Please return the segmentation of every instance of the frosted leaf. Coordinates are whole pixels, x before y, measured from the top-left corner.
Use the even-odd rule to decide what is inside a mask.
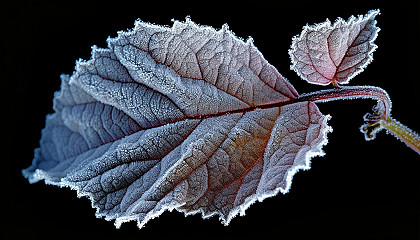
[[[356,75],[362,71],[372,60],[372,54],[378,46],[373,43],[377,36],[379,29],[376,25],[375,17],[379,14],[379,10],[372,10],[366,16],[351,17],[347,22],[340,18],[332,25],[328,18],[326,22],[312,26],[305,26],[301,34],[293,38],[292,44],[289,53],[292,63],[291,68],[303,79],[312,84],[325,85],[332,83],[336,83],[345,84]]]
[[[293,175],[300,169],[308,169],[310,159],[314,156],[323,154],[321,147],[327,142],[326,135],[331,129],[327,125],[328,116],[322,115],[314,103],[306,101],[295,101],[298,95],[293,86],[266,61],[250,39],[244,43],[225,27],[217,31],[210,27],[200,26],[187,19],[186,22],[175,22],[172,28],[164,27],[137,21],[133,30],[119,33],[118,37],[108,40],[108,48],[101,49],[94,47],[90,61],[79,61],[72,76],[62,75],[62,85],[54,100],[54,114],[48,116],[40,143],[31,166],[22,172],[32,183],[42,180],[49,184],[69,187],[76,190],[79,196],[88,196],[97,210],[96,216],[115,221],[117,228],[124,222],[135,220],[140,228],[149,220],[168,210],[176,209],[187,214],[201,213],[204,218],[217,214],[225,225],[236,215],[243,212],[256,200],[262,201],[266,197],[288,192]],[[272,103],[280,103],[277,107],[257,108]]]

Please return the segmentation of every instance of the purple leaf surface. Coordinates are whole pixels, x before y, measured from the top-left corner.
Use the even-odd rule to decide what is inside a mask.
[[[133,30],[119,33],[118,37],[108,40],[108,48],[101,49],[94,47],[90,61],[78,61],[75,72],[71,76],[63,75],[61,89],[54,97],[54,113],[48,116],[40,143],[40,148],[36,149],[33,164],[22,172],[31,183],[43,180],[49,184],[68,187],[77,190],[78,196],[88,196],[97,210],[96,216],[115,221],[117,228],[124,222],[135,220],[140,228],[149,220],[160,215],[163,211],[176,209],[187,214],[201,213],[204,218],[217,214],[225,225],[238,213],[243,214],[250,204],[289,190],[293,175],[300,169],[309,169],[312,156],[323,155],[321,147],[327,143],[326,135],[331,129],[327,124],[329,117],[321,114],[316,105],[311,101],[292,102],[299,96],[293,86],[266,61],[249,38],[245,43],[225,27],[217,31],[210,27],[200,26],[187,19],[186,22],[175,22],[172,28],[164,27],[137,21]],[[284,103],[281,107],[258,108],[271,103]]]
[[[333,24],[327,19],[326,22],[312,26],[305,26],[300,36],[294,37],[289,54],[292,60],[292,64],[291,68],[303,79],[312,84],[325,85],[332,83],[336,85],[338,83],[345,84],[364,69],[372,60],[372,56],[377,47],[373,42],[376,39],[379,29],[376,25],[375,17],[379,14],[379,10],[374,10],[363,16],[351,17],[347,22],[340,18]]]

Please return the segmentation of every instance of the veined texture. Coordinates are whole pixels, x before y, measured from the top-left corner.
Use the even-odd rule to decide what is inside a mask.
[[[228,224],[232,217],[243,212],[251,203],[289,190],[293,175],[300,169],[308,169],[310,157],[323,154],[321,147],[327,142],[326,135],[332,129],[326,125],[329,117],[321,114],[313,102],[292,102],[299,96],[293,86],[268,63],[249,39],[245,42],[238,38],[225,26],[217,31],[210,27],[200,26],[187,19],[187,22],[175,22],[172,28],[159,26],[138,21],[132,31],[120,32],[117,38],[108,40],[108,48],[101,49],[94,47],[90,61],[79,61],[72,76],[62,75],[62,89],[54,97],[54,113],[48,116],[43,134],[32,165],[22,172],[32,182],[43,180],[50,184],[69,187],[76,190],[79,196],[88,196],[97,210],[97,216],[115,221],[117,228],[125,221],[136,220],[140,228],[148,221],[166,210],[176,209],[186,214],[201,213],[204,218],[218,214],[224,224]],[[258,106],[285,102],[282,107],[262,108]]]

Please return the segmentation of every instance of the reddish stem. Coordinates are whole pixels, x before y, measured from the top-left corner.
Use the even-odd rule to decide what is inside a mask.
[[[289,104],[306,101],[321,102],[327,102],[331,101],[349,99],[347,100],[356,99],[365,99],[370,98],[378,101],[378,105],[374,108],[374,115],[369,115],[369,121],[373,121],[380,118],[385,120],[390,117],[391,103],[390,99],[386,91],[380,88],[371,86],[355,86],[351,87],[342,87],[306,93],[298,96],[297,98],[284,101],[255,106],[235,110],[204,115],[191,116],[185,117],[188,119],[202,119],[220,116],[229,113],[243,113],[255,110],[256,109],[264,109],[276,107],[281,107]]]
[[[374,110],[376,118],[380,118],[385,120],[389,119],[390,115],[391,107],[392,103],[386,91],[378,87],[370,86],[353,86],[349,87],[344,87],[329,89],[308,93],[302,94],[297,98],[302,101],[327,102],[337,100],[365,99],[369,98],[375,100],[379,103]]]

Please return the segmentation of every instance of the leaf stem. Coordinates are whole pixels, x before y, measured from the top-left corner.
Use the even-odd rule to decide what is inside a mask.
[[[396,120],[392,118],[388,119],[390,120],[384,121],[385,120],[379,121],[379,123],[381,127],[386,129],[390,133],[403,142],[409,147],[419,154],[420,156],[420,137],[419,135]]]
[[[378,87],[370,86],[354,86],[350,87],[343,87],[318,91],[300,95],[297,100],[304,101],[325,102],[344,99],[356,99],[360,98],[364,99],[368,98],[377,100],[378,104],[374,108],[374,114],[365,114],[364,118],[367,123],[361,126],[361,130],[365,135],[366,140],[371,140],[375,138],[377,132],[382,129],[386,129],[390,133],[403,142],[417,153],[420,155],[420,136],[416,133],[396,120],[391,118],[390,114],[392,105],[390,98],[386,91]]]
[[[365,99],[369,98],[377,101],[378,105],[374,108],[375,116],[379,116],[386,121],[390,117],[390,113],[392,104],[390,99],[386,91],[378,87],[370,86],[351,86],[349,87],[343,87],[331,89],[322,90],[309,93],[302,94],[297,98],[303,101],[326,102],[338,100]]]

